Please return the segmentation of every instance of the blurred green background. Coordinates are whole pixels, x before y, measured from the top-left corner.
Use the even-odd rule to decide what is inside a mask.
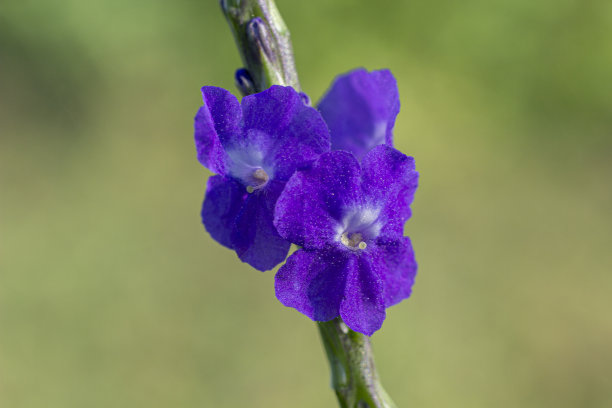
[[[272,272],[261,274],[240,263],[234,253],[215,244],[200,225],[199,212],[208,171],[196,162],[192,136],[192,119],[201,101],[198,87],[207,84],[233,89],[233,72],[241,63],[217,1],[106,0],[7,0],[0,7],[0,408],[154,407],[336,407],[315,325],[292,309],[284,308],[274,297]],[[612,2],[605,0],[517,0],[411,1],[277,1],[292,34],[302,86],[317,101],[335,76],[356,67],[391,68],[397,79],[403,104],[395,132],[397,147],[415,157],[422,179],[406,233],[412,237],[420,267],[412,298],[390,309],[383,329],[372,337],[383,382],[400,407],[612,407],[612,45]]]

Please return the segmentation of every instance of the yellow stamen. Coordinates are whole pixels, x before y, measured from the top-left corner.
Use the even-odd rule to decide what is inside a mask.
[[[340,240],[342,244],[350,248],[359,249],[363,250],[367,247],[367,243],[363,241],[363,236],[359,233],[354,233],[349,236],[346,232],[340,236]]]
[[[251,175],[255,185],[250,185],[245,188],[249,194],[254,192],[256,190],[261,188],[265,186],[269,180],[269,177],[265,170],[258,168]]]
[[[262,182],[260,183],[267,183],[265,182],[269,181],[269,177],[265,170],[259,168],[253,172],[252,176],[255,180],[260,181]]]

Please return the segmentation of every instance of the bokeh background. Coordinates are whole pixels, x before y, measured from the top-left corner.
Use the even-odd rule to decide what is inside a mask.
[[[261,274],[240,263],[234,253],[213,243],[199,222],[199,211],[208,172],[195,161],[191,121],[201,101],[198,87],[207,84],[233,89],[233,72],[241,62],[216,1],[108,0],[5,0],[0,7],[0,406],[8,408],[155,407],[336,407],[326,362],[314,324],[292,309],[284,308],[274,297],[272,272]],[[612,2],[605,0],[415,0],[409,1],[277,0],[291,31],[303,89],[317,101],[334,77],[355,67],[390,68],[397,78],[403,105],[395,131],[397,147],[415,157],[422,182],[405,232],[412,237],[420,267],[413,297],[389,310],[383,329],[372,338],[383,383],[400,407],[612,407],[612,45]]]

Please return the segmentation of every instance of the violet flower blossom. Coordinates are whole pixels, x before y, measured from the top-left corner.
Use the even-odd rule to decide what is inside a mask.
[[[287,181],[296,170],[315,159],[330,148],[328,129],[320,114],[314,109],[305,105],[300,95],[291,87],[274,86],[260,93],[244,97],[241,105],[232,94],[222,88],[207,86],[202,88],[204,104],[199,110],[195,118],[195,138],[198,160],[211,171],[218,174],[209,178],[201,215],[204,226],[213,238],[221,244],[235,251],[241,260],[262,271],[271,269],[286,258],[290,244],[278,234],[273,224],[274,206]]]
[[[307,169],[297,171],[287,183],[276,205],[274,223],[282,237],[302,247],[290,256],[275,277],[276,296],[285,306],[292,307],[316,321],[327,321],[339,316],[352,330],[370,335],[381,327],[386,315],[385,309],[409,297],[417,268],[410,239],[403,236],[403,225],[411,216],[410,206],[418,181],[413,159],[388,146],[380,145],[366,153],[360,164],[352,154],[342,151],[324,153]]]
[[[400,109],[399,93],[395,79],[389,70],[381,70],[369,72],[361,68],[339,76],[335,79],[330,88],[318,104],[318,109],[325,120],[330,130],[332,150],[343,150],[354,154],[360,160],[372,148],[383,143],[393,147],[392,132],[396,117]]]

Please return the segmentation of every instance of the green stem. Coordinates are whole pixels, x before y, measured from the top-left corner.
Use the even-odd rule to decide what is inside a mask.
[[[339,317],[327,322],[319,322],[318,326],[331,368],[331,384],[337,396],[341,408],[397,408],[380,383],[375,367],[370,340],[367,336],[353,331],[346,326]]]
[[[244,82],[245,78],[237,79],[240,90],[245,94],[263,91],[273,85],[279,85],[290,86],[300,92],[300,87],[295,66],[289,32],[273,0],[220,0],[221,6],[231,28],[243,62],[250,76],[251,86],[245,86]]]

